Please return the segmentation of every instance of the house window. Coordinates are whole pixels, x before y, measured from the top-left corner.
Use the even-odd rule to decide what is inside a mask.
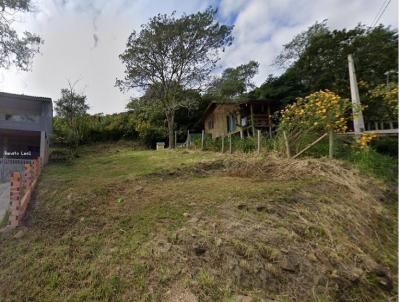
[[[208,129],[213,129],[214,127],[214,122],[213,118],[210,118],[208,121]]]
[[[235,114],[231,113],[230,112],[227,116],[227,131],[228,133],[233,132],[236,130],[236,118]]]
[[[22,122],[39,123],[40,120],[40,116],[38,115],[26,114],[10,114],[6,113],[4,114],[0,114],[0,119],[9,121]]]

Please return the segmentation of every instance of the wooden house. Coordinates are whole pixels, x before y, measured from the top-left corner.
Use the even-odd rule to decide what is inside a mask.
[[[213,138],[236,134],[240,134],[241,137],[255,134],[256,130],[260,130],[271,137],[275,131],[276,126],[273,121],[273,114],[280,109],[280,102],[275,100],[251,100],[241,101],[229,100],[231,101],[219,102],[212,102],[207,108],[202,119],[204,130],[206,134],[211,134]]]

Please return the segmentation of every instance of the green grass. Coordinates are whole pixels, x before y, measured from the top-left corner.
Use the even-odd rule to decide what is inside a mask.
[[[330,183],[327,177],[275,178],[268,174],[262,178],[234,176],[221,170],[198,173],[194,167],[202,162],[225,159],[226,155],[210,152],[165,150],[161,151],[135,150],[128,146],[100,144],[81,148],[80,157],[68,162],[50,163],[43,171],[27,217],[26,225],[20,228],[24,233],[20,239],[13,238],[16,231],[0,234],[0,301],[166,301],[165,294],[172,292],[177,298],[180,290],[190,291],[201,301],[234,301],[237,295],[249,295],[257,301],[273,296],[279,301],[298,299],[306,295],[309,300],[324,301],[324,297],[334,297],[334,286],[326,288],[326,284],[310,286],[316,275],[321,273],[333,255],[342,262],[328,266],[340,270],[363,263],[364,256],[388,267],[395,274],[397,257],[395,209],[393,205],[397,193],[389,195],[385,205],[371,198],[359,199],[346,187]],[[319,258],[304,268],[300,275],[280,270],[280,264],[289,251],[297,251],[300,261],[306,263],[309,252],[317,253]],[[381,290],[372,277],[348,291],[360,294],[360,301],[372,293],[387,297],[395,292]],[[194,246],[205,246],[205,256],[196,256],[193,251]],[[378,240],[368,232],[375,232],[382,240]],[[167,173],[178,168],[181,174]],[[245,160],[241,158],[230,157],[230,160]],[[245,203],[246,209],[237,208]],[[267,208],[258,210],[260,204]]]

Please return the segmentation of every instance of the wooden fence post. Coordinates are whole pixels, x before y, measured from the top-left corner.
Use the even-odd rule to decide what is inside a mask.
[[[331,158],[332,159],[334,155],[334,133],[333,129],[330,129],[329,132],[329,158]]]
[[[174,148],[176,148],[177,144],[177,131],[174,131]]]
[[[229,138],[229,153],[232,154],[232,138],[230,133]]]
[[[257,153],[260,154],[261,144],[261,131],[259,130],[257,130]]]
[[[204,130],[202,130],[201,139],[201,150],[204,150]]]
[[[291,156],[290,148],[288,139],[286,133],[286,131],[283,131],[283,135],[285,144],[287,157],[290,158]]]
[[[313,146],[319,142],[329,134],[326,133],[324,134],[316,140],[307,146],[302,150],[295,155],[294,154],[293,159],[297,158],[299,156],[309,149]]]
[[[252,134],[253,138],[255,135],[255,129],[254,120],[253,107],[251,103],[250,106],[251,120]]]
[[[221,153],[224,153],[224,136],[222,136],[221,145]]]

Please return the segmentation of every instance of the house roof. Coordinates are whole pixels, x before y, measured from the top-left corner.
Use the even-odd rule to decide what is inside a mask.
[[[48,102],[52,102],[52,99],[50,98],[44,97],[32,96],[21,94],[17,94],[2,92],[0,92],[0,99],[3,98],[8,98],[24,100],[33,101]]]

